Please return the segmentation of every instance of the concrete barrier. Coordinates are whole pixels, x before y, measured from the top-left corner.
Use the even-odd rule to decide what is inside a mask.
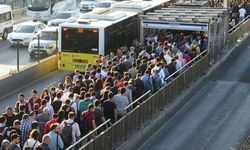
[[[34,81],[54,71],[58,70],[58,64],[57,57],[58,56],[54,55],[40,61],[40,63],[32,63],[32,64],[28,66],[23,68],[21,71],[15,74],[5,76],[1,78],[0,79],[0,99],[1,99],[6,96],[13,92],[18,90],[22,88],[33,81]]]

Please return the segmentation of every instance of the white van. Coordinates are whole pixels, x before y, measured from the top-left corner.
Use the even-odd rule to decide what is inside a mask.
[[[4,41],[5,39],[6,41],[8,34],[8,33],[12,32],[13,28],[13,21],[14,23],[13,19],[11,7],[7,5],[0,5],[0,35]]]

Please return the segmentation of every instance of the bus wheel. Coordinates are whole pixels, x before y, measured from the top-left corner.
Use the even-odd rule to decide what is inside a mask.
[[[8,36],[8,31],[6,30],[4,30],[2,37],[3,40],[6,40]]]

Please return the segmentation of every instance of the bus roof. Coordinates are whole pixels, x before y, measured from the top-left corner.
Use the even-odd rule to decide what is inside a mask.
[[[43,32],[56,32],[57,29],[58,31],[58,27],[57,27],[51,26],[53,27],[47,27],[40,31]]]
[[[78,19],[77,23],[64,23],[59,25],[59,26],[68,27],[75,27],[92,28],[105,28],[112,25],[126,19],[137,15],[137,13],[135,12],[124,11],[120,11],[112,9],[99,9],[99,11],[94,11],[90,13],[84,14]]]
[[[11,12],[12,10],[10,6],[8,5],[0,5],[0,14],[8,12]]]

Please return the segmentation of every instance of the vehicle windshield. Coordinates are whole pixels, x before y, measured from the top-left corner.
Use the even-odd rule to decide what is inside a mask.
[[[27,8],[28,10],[39,11],[43,11],[48,10],[51,5],[51,0],[27,0]]]
[[[17,28],[15,30],[16,33],[33,33],[35,29],[36,26],[28,25],[21,25],[17,26]]]
[[[55,15],[55,18],[58,19],[67,19],[71,17],[71,13],[59,13]]]
[[[40,35],[40,39],[43,40],[53,40],[53,41],[57,40],[57,36],[56,33],[58,32],[50,31],[51,32],[47,31],[42,31]]]
[[[62,52],[70,52],[81,53],[85,53],[98,54],[98,47],[99,37],[99,33],[98,29],[92,29],[74,28],[68,28],[64,27],[63,29],[62,27],[62,42],[61,40],[62,48]]]

